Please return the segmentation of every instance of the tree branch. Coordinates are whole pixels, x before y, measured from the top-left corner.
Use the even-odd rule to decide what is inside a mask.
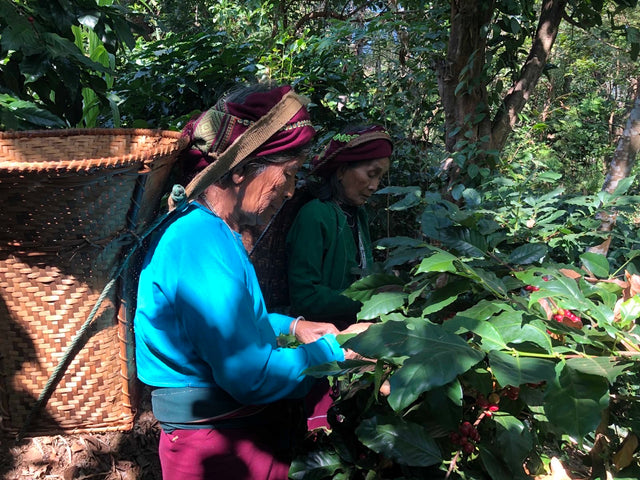
[[[530,52],[518,79],[506,94],[501,107],[497,113],[492,123],[492,149],[501,150],[509,134],[515,125],[518,117],[537,84],[546,64],[558,33],[558,29],[568,0],[543,0],[539,23],[537,29]]]
[[[306,24],[311,21],[315,19],[322,18],[332,18],[340,20],[346,20],[349,15],[343,15],[335,12],[329,11],[315,11],[306,14],[301,17],[298,21],[295,26],[294,31],[298,31]]]

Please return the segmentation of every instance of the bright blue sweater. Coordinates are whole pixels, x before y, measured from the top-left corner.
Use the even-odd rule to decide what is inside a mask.
[[[263,404],[286,398],[294,398],[305,395],[313,380],[302,373],[307,368],[329,362],[344,360],[343,352],[333,335],[326,335],[315,342],[294,348],[277,347],[277,334],[288,333],[291,317],[267,312],[256,275],[238,233],[232,231],[222,220],[196,202],[165,225],[153,239],[140,276],[135,321],[136,355],[138,376],[145,384],[158,387],[207,387],[220,391],[221,397],[230,396],[241,404]]]

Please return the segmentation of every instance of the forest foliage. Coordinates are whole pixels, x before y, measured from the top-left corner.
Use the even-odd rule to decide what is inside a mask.
[[[638,378],[640,295],[637,181],[633,175],[623,179],[612,193],[601,190],[610,161],[638,94],[640,33],[636,0],[499,0],[488,2],[361,1],[349,2],[166,0],[0,0],[0,130],[109,126],[181,129],[191,116],[211,106],[220,95],[238,82],[269,81],[291,84],[308,98],[320,142],[349,123],[374,122],[386,125],[395,140],[392,170],[372,206],[377,264],[345,293],[363,302],[360,319],[378,322],[366,332],[344,342],[369,360],[325,366],[316,373],[331,373],[340,394],[333,413],[334,429],[303,451],[291,470],[291,478],[423,478],[438,473],[461,479],[510,479],[549,475],[551,458],[560,458],[576,476],[637,478]],[[547,20],[558,28],[549,45],[537,51],[545,12],[556,12]],[[609,229],[603,229],[603,220],[614,218]]]

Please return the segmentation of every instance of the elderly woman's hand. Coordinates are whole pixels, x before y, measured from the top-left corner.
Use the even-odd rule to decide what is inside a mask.
[[[358,334],[364,332],[374,323],[370,322],[359,322],[351,325],[345,329],[340,332],[340,334]],[[374,360],[364,357],[352,350],[348,349],[343,349],[345,356],[345,360],[363,360],[374,361]]]
[[[300,343],[310,343],[327,334],[332,334],[336,335],[340,333],[338,329],[332,323],[314,322],[305,320],[301,317],[299,317],[291,323],[290,330],[291,335],[294,335]]]

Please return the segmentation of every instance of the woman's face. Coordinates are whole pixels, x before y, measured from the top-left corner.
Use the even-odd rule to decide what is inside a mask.
[[[255,175],[244,179],[239,190],[239,205],[243,218],[241,223],[245,225],[265,225],[278,210],[286,199],[291,198],[295,190],[296,174],[303,162],[303,158],[291,160],[285,163],[267,164],[264,169]]]
[[[388,172],[390,165],[390,157],[386,157],[364,162],[360,162],[354,166],[346,165],[339,168],[336,174],[342,190],[341,193],[344,201],[355,206],[360,206],[366,203],[371,195],[378,189],[381,178]]]

